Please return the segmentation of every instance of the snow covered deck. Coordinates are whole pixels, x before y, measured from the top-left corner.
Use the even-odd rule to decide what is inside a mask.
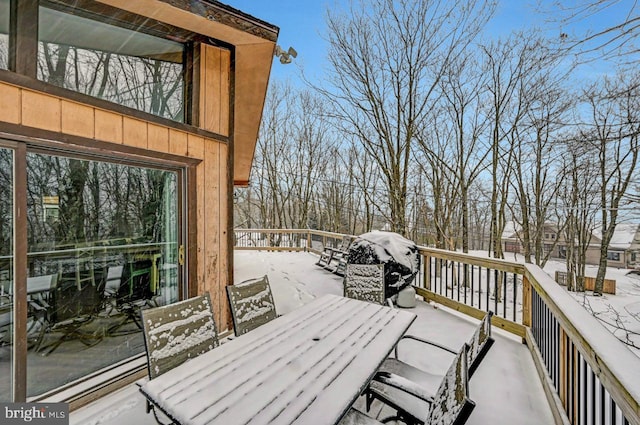
[[[470,381],[470,396],[476,403],[476,407],[467,423],[471,425],[502,424],[554,424],[551,410],[546,399],[532,359],[528,349],[519,339],[494,328],[495,343]],[[268,274],[278,313],[283,315],[322,294],[329,293],[342,294],[342,279],[314,265],[318,257],[304,252],[293,253],[275,252],[237,251],[235,255],[235,279],[239,281]],[[145,400],[134,384],[71,413],[70,424],[109,425],[135,425],[156,424],[153,415],[145,413]],[[442,307],[435,305],[419,302],[416,308],[410,310],[418,315],[409,332],[457,348],[472,335],[477,321]],[[444,374],[451,360],[450,355],[438,350],[428,350],[402,342],[399,354],[429,372]]]

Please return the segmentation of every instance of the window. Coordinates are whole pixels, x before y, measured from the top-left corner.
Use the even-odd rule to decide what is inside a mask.
[[[28,279],[29,321],[27,368],[27,396],[36,396],[144,351],[144,344],[138,317],[141,308],[172,303],[178,300],[178,173],[173,171],[38,153],[27,153]]]
[[[27,147],[17,156],[11,144],[0,141],[0,306],[0,402],[12,401],[18,383],[26,385],[27,397],[35,397],[144,352],[144,344],[139,319],[140,309],[173,303],[180,298],[179,251],[180,238],[182,169],[135,165],[120,158],[112,163],[100,158],[72,157]],[[26,264],[26,299],[15,300],[14,264]],[[27,232],[14,233],[14,204],[17,194],[27,204],[25,219],[18,224],[26,226]],[[26,307],[26,333],[15,334],[13,311],[18,303]],[[14,164],[26,160],[26,178],[14,178]],[[15,358],[14,342],[19,339],[27,342],[26,358],[19,350]],[[15,242],[26,243],[26,257],[15,258]],[[27,369],[14,377],[13,370],[18,363]]]
[[[520,251],[520,244],[517,242],[506,241],[505,244],[505,250],[506,252],[510,252],[519,253]]]
[[[0,0],[0,69],[8,69],[8,39],[9,29],[10,21],[9,23],[10,13],[10,0]]]
[[[607,255],[607,259],[613,261],[620,261],[620,252],[616,252],[608,251]]]
[[[565,246],[559,246],[558,249],[558,257],[561,259],[566,259],[567,255],[567,247]]]
[[[180,122],[184,122],[184,71],[183,60],[184,45],[180,43],[44,7],[39,8],[38,79],[65,88]]]

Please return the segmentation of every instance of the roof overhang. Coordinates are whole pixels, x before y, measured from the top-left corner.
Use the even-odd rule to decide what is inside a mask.
[[[234,185],[248,185],[249,177],[257,140],[279,28],[219,2],[202,0],[97,0],[100,2],[133,13],[173,25],[223,42],[235,47],[235,76],[233,141],[234,145]]]

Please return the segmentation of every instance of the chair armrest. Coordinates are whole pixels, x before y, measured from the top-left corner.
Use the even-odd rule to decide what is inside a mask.
[[[408,379],[390,372],[377,372],[373,379],[376,381],[389,386],[395,388],[429,403],[433,403],[433,395],[427,392],[423,387]]]
[[[436,347],[455,355],[459,352],[450,348],[435,342],[418,337],[414,335],[403,335],[400,341],[405,339],[409,339],[413,340],[429,345]],[[398,359],[398,348],[399,342],[394,349],[394,354],[396,359]]]
[[[36,311],[43,311],[47,310],[50,306],[43,301],[41,301],[41,302],[46,305],[43,305],[38,302],[31,300],[29,302],[28,300],[28,305]]]

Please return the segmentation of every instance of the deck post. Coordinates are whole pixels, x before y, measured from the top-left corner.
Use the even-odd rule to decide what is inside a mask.
[[[423,276],[424,288],[428,290],[431,290],[431,281],[430,277],[431,273],[430,274],[431,260],[431,256],[427,255],[423,255],[423,259],[424,263],[423,268]]]

